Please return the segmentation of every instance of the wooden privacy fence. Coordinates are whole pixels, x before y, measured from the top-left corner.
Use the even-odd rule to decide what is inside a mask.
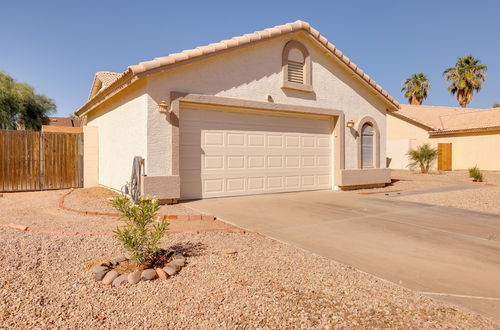
[[[0,130],[0,192],[72,188],[83,187],[83,133],[63,133],[19,131]]]

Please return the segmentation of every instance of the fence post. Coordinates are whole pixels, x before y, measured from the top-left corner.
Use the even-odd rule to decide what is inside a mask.
[[[43,141],[44,139],[44,135],[43,131],[41,131],[39,137],[40,135],[39,142],[39,180],[40,190],[43,190],[44,186],[44,181],[43,179],[44,175],[43,171],[44,167],[44,154],[43,149],[44,145]]]

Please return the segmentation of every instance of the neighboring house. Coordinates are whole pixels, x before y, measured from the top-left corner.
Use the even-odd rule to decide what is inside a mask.
[[[97,73],[87,102],[75,113],[84,119],[86,129],[95,132],[98,152],[98,183],[118,190],[130,179],[133,156],[145,158],[145,176],[142,183],[143,193],[162,199],[187,199],[307,190],[345,188],[380,185],[390,182],[390,171],[386,168],[386,113],[398,110],[399,104],[367,75],[307,23],[298,21],[133,65],[121,74]],[[90,167],[86,176],[94,175]]]
[[[59,132],[78,133],[82,132],[81,122],[82,121],[64,117],[49,117],[49,123],[46,125],[42,125],[42,131],[47,132]]]
[[[454,170],[467,169],[476,165],[483,170],[500,170],[500,108],[484,109],[445,107],[418,105],[402,105],[398,113],[390,113],[387,119],[387,155],[390,159],[390,167],[396,169],[408,169],[408,162],[407,152],[425,143],[439,149],[439,157],[433,166],[434,170]]]

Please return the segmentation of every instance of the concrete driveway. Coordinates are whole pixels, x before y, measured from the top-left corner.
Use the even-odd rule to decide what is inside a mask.
[[[316,191],[295,193],[249,196],[191,201],[186,205],[202,212],[216,215],[220,219],[246,229],[251,230],[355,267],[361,270],[441,300],[456,304],[495,318],[500,318],[500,216],[442,207],[399,201],[388,198],[382,199],[351,193],[331,191]]]

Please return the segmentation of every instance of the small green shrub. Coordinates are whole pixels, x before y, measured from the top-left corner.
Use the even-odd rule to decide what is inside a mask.
[[[469,175],[469,177],[473,179],[473,181],[478,182],[483,182],[483,175],[480,169],[476,166],[473,167],[468,169]]]
[[[418,166],[422,173],[428,173],[431,165],[434,160],[438,157],[438,150],[429,146],[431,145],[427,143],[409,151],[408,155],[411,161],[410,165],[408,166],[412,169]]]
[[[114,198],[112,204],[121,214],[120,220],[124,222],[124,226],[118,226],[115,231],[116,235],[123,247],[129,254],[130,259],[135,265],[139,267],[152,258],[157,249],[159,242],[168,229],[169,222],[164,220],[155,220],[154,218],[159,208],[158,199],[146,200],[141,197],[135,204],[128,197],[122,196]]]

